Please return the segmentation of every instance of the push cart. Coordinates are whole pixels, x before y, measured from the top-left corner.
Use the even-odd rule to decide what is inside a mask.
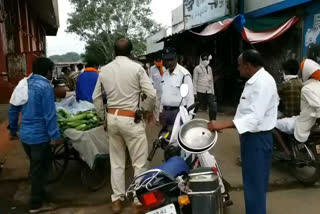
[[[49,177],[49,183],[55,183],[61,179],[70,161],[77,161],[81,166],[81,173],[80,171],[81,182],[91,191],[97,191],[106,185],[110,174],[110,164],[108,150],[108,141],[107,134],[104,130],[102,125],[98,127],[84,132],[71,129],[66,130],[63,134],[64,143],[62,144],[51,146],[52,152],[52,165]]]

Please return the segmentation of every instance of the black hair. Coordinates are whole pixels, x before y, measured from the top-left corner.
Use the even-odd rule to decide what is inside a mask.
[[[160,51],[158,54],[157,52],[154,56],[154,60],[160,59],[161,61],[162,59],[162,54]]]
[[[203,54],[202,52],[200,56],[201,58],[201,59],[206,56],[209,57],[209,54],[207,52],[203,52]]]
[[[282,67],[287,75],[297,75],[299,71],[300,67],[299,62],[297,60],[293,59],[290,59],[288,60],[283,63],[282,62]]]
[[[32,70],[34,74],[40,75],[46,77],[49,72],[53,70],[54,66],[54,64],[50,59],[43,57],[38,57],[33,63]]]
[[[70,72],[69,67],[66,67],[66,66],[62,68],[61,72],[65,74],[69,72]]]
[[[89,67],[98,67],[96,63],[94,61],[90,60],[89,59],[86,63],[86,67],[88,68]]]
[[[262,67],[264,66],[263,59],[261,55],[258,51],[253,49],[248,49],[250,50],[246,50],[241,54],[243,63],[250,63],[252,66],[257,67]]]
[[[114,47],[115,51],[115,55],[118,56],[130,56],[131,52],[133,48],[132,42],[128,39],[124,38],[117,40]]]
[[[83,64],[80,63],[78,64],[77,65],[78,70],[82,70],[84,68]]]

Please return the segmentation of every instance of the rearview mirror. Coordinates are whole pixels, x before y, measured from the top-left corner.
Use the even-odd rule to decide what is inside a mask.
[[[187,84],[182,84],[180,87],[180,94],[182,98],[184,98],[188,95],[189,89]]]

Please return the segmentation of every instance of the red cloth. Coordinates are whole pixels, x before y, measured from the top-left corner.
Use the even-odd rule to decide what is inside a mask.
[[[314,72],[311,76],[311,78],[315,79],[316,80],[320,80],[320,70],[318,70]]]
[[[211,36],[225,30],[231,25],[234,20],[234,18],[229,18],[231,19],[226,19],[222,21],[217,22],[210,24],[203,29],[200,33],[193,32],[191,31],[193,33],[197,35],[204,36]]]
[[[156,65],[160,72],[160,75],[163,76],[163,72],[164,74],[163,69],[163,61],[161,60],[160,62],[154,61],[155,66]]]
[[[277,28],[261,32],[256,32],[243,27],[242,34],[243,39],[251,43],[252,44],[261,43],[273,40],[285,33],[287,31],[299,21],[298,17],[294,16],[285,23],[278,27]],[[201,36],[211,36],[218,33],[223,31],[230,27],[233,22],[236,18],[230,18],[222,21],[220,21],[210,24],[203,29],[200,33],[198,33],[191,31],[194,34]]]
[[[275,29],[270,30],[262,32],[256,32],[248,29],[244,27],[242,33],[242,35],[243,39],[253,44],[266,42],[274,39],[280,36],[287,31],[299,21],[299,18],[295,16],[294,16],[285,23],[277,28]]]

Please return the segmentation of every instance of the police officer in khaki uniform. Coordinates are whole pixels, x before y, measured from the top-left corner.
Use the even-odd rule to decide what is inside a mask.
[[[121,39],[116,42],[115,49],[116,58],[112,62],[101,68],[101,69],[93,97],[94,104],[96,105],[98,111],[103,112],[102,105],[102,85],[107,96],[107,127],[109,139],[109,147],[111,166],[111,183],[113,192],[112,197],[112,209],[114,213],[120,213],[123,207],[122,203],[124,199],[125,191],[125,172],[126,148],[127,146],[132,161],[132,165],[134,169],[134,176],[146,170],[148,151],[148,144],[146,136],[144,122],[135,120],[136,112],[138,108],[140,96],[141,93],[145,94],[154,106],[156,95],[156,91],[154,90],[150,80],[142,66],[129,58],[132,48],[132,43],[127,39]],[[133,213],[139,213],[142,206],[134,202],[132,210]],[[151,106],[150,111],[155,110]]]

